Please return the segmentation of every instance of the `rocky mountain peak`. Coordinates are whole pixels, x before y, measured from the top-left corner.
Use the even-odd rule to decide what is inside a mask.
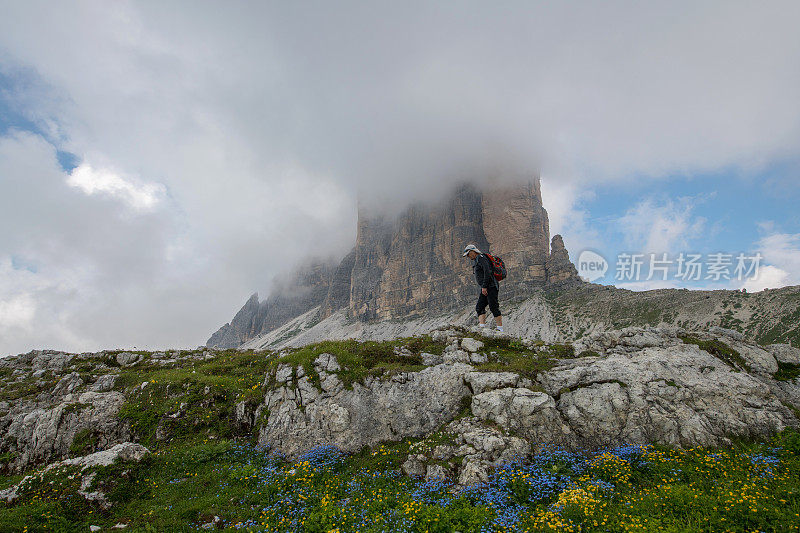
[[[547,281],[551,284],[558,284],[573,282],[578,276],[577,270],[574,265],[570,260],[568,252],[566,249],[561,235],[554,235],[550,245],[551,251],[546,263],[546,268],[548,277]]]
[[[316,308],[316,320],[324,319],[340,309],[346,309],[348,316],[363,321],[411,318],[470,306],[476,291],[470,262],[460,255],[468,242],[503,258],[510,274],[502,285],[503,299],[521,300],[531,295],[531,291],[551,283],[581,283],[560,236],[554,237],[551,252],[548,215],[542,204],[540,180],[536,178],[526,182],[482,188],[472,184],[464,184],[455,188],[449,196],[437,202],[412,204],[398,216],[392,218],[359,205],[355,247],[336,265],[315,264],[298,272],[296,278],[271,294],[266,301],[259,303],[251,297],[232,322],[222,327],[206,342],[209,347],[235,347],[259,335],[273,330]]]

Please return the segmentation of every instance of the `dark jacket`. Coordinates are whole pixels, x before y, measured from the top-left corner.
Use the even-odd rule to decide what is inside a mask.
[[[476,257],[473,267],[473,269],[477,283],[482,288],[488,288],[492,287],[499,288],[499,283],[493,274],[493,270],[491,262],[485,254],[481,254]]]

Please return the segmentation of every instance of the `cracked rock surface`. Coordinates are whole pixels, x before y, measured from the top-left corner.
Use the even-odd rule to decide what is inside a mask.
[[[778,365],[793,365],[799,351],[787,345],[758,346],[737,332],[720,328],[689,333],[678,328],[635,328],[592,332],[571,346],[544,346],[535,339],[511,339],[506,335],[450,326],[432,332],[430,338],[442,355],[395,346],[390,366],[363,372],[354,380],[345,359],[328,352],[313,355],[304,364],[290,363],[289,351],[263,353],[271,362],[265,375],[256,375],[251,394],[232,401],[228,421],[240,434],[256,438],[259,445],[292,457],[326,443],[352,453],[387,440],[421,439],[431,445],[414,445],[402,467],[410,476],[447,477],[463,485],[480,482],[500,463],[528,456],[539,447],[554,444],[573,449],[655,443],[685,446],[727,444],[733,436],[766,436],[799,423],[792,409],[800,406],[800,379],[777,379]],[[214,353],[163,354],[102,353],[74,355],[57,352],[34,352],[0,361],[4,383],[16,392],[36,383],[36,394],[0,400],[0,451],[12,458],[3,466],[12,473],[67,458],[78,436],[93,433],[95,450],[108,449],[137,437],[118,414],[127,401],[154,390],[149,381],[139,379],[125,390],[119,383],[130,383],[145,359],[152,369],[187,364],[216,358]],[[191,406],[177,401],[163,414],[154,438],[166,439]],[[203,407],[211,407],[220,392],[200,387]],[[119,372],[128,372],[126,380],[118,381]]]

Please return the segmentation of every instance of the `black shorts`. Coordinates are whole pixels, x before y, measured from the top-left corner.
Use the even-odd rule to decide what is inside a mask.
[[[476,306],[476,311],[479,316],[485,314],[485,310],[487,303],[493,316],[497,317],[501,315],[498,298],[498,287],[489,287],[487,290],[487,295],[480,294]]]

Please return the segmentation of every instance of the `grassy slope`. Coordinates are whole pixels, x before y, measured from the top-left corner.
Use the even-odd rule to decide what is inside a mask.
[[[292,463],[269,456],[247,443],[230,441],[186,443],[165,447],[138,465],[114,465],[100,470],[95,482],[115,504],[111,511],[103,511],[75,495],[76,483],[65,474],[51,477],[27,490],[20,504],[0,511],[0,531],[31,531],[86,531],[91,524],[109,527],[119,522],[129,524],[128,531],[181,531],[195,529],[219,515],[220,527],[253,531],[463,531],[754,531],[792,531],[800,521],[800,439],[796,433],[785,433],[776,443],[742,443],[725,450],[631,447],[585,455],[549,450],[524,463],[514,464],[497,471],[487,485],[455,494],[449,482],[425,482],[402,475],[398,470],[410,447],[426,444],[408,441],[388,444],[347,457],[331,449],[319,448]]]
[[[800,286],[791,287],[748,294],[732,291],[692,291],[677,289],[670,289],[636,292],[610,287],[588,284],[572,288],[546,291],[545,295],[552,308],[556,323],[561,331],[569,338],[577,338],[594,326],[602,324],[609,329],[618,329],[630,326],[639,326],[667,324],[693,329],[701,329],[715,325],[739,331],[763,345],[774,343],[790,343],[800,348]]]
[[[196,352],[183,352],[179,361],[163,368],[148,352],[136,367],[99,370],[95,358],[78,358],[72,362],[88,383],[102,372],[118,371],[117,388],[125,391],[127,402],[120,415],[130,421],[139,441],[155,452],[139,465],[117,465],[100,470],[95,484],[115,502],[112,512],[104,511],[76,495],[77,478],[69,479],[71,472],[57,473],[28,487],[18,505],[0,508],[0,531],[49,530],[86,531],[90,523],[109,526],[119,522],[130,524],[129,530],[170,531],[192,529],[218,516],[226,527],[246,524],[251,530],[316,531],[504,531],[504,524],[523,531],[688,531],[725,529],[783,531],[797,523],[800,510],[800,438],[791,435],[779,443],[743,443],[729,450],[619,450],[610,456],[549,453],[496,473],[491,485],[456,495],[447,483],[427,483],[400,475],[399,468],[410,450],[423,452],[451,438],[439,432],[423,440],[391,443],[347,457],[322,448],[293,463],[269,456],[256,448],[252,428],[234,425],[234,408],[240,402],[259,404],[279,362],[302,368],[315,380],[314,359],[322,352],[334,353],[343,367],[339,374],[345,383],[421,368],[420,352],[441,353],[445,345],[427,337],[386,342],[326,342],[287,352],[280,360],[271,352],[218,352],[208,359]],[[531,377],[552,365],[553,358],[574,356],[569,345],[527,347],[514,340],[484,339],[496,358],[478,368],[485,370],[512,370]],[[73,447],[73,456],[94,451],[92,435],[86,434]],[[19,481],[19,476],[0,479],[0,488]],[[114,365],[114,353],[109,353],[104,362]],[[402,346],[405,356],[395,353]]]

